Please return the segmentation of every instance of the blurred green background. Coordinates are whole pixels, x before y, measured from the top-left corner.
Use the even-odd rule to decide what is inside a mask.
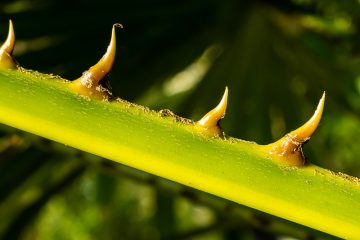
[[[228,112],[221,124],[228,135],[264,144],[275,140],[302,124],[311,116],[323,91],[327,92],[325,112],[319,129],[304,150],[310,161],[324,167],[360,177],[360,3],[354,0],[274,0],[270,1],[202,0],[192,1],[148,0],[0,0],[0,37],[2,42],[6,37],[9,19],[13,20],[17,38],[15,57],[23,67],[74,79],[99,60],[108,45],[112,23],[123,23],[124,28],[117,31],[117,57],[110,79],[114,93],[124,99],[156,109],[168,108],[181,116],[197,120],[218,102],[226,85],[230,90]],[[0,239],[76,239],[80,240],[101,239],[213,239],[336,239],[315,231],[144,173],[0,124]]]

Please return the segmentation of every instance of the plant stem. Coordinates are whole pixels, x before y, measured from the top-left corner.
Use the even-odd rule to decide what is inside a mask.
[[[234,139],[208,138],[195,129],[193,125],[178,121],[173,117],[161,117],[158,113],[117,101],[111,103],[88,99],[71,92],[64,81],[45,75],[18,71],[2,70],[0,74],[0,122],[44,137],[121,163],[180,183],[283,218],[311,227],[342,238],[359,239],[360,233],[360,180],[343,174],[337,174],[313,165],[307,165],[303,167],[286,167],[266,157],[256,144]]]

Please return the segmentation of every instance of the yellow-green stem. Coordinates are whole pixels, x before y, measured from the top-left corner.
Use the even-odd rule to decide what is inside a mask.
[[[211,138],[198,131],[190,124],[186,124],[171,117],[162,117],[156,113],[121,102],[105,102],[86,98],[72,93],[62,80],[45,75],[9,70],[0,70],[0,122],[121,163],[245,205],[325,232],[340,237],[350,239],[360,239],[360,184],[358,179],[339,174],[311,165],[303,167],[286,167],[266,157],[259,149],[258,145],[234,139]]]

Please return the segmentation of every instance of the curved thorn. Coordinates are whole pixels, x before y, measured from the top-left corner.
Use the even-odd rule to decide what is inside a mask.
[[[210,111],[201,119],[197,122],[200,125],[206,128],[217,127],[219,122],[225,115],[227,106],[228,94],[228,87],[226,87],[222,98],[220,102],[215,108]]]
[[[117,26],[121,26],[122,25],[114,24],[112,28],[112,30],[111,39],[106,52],[103,56],[96,64],[89,68],[89,70],[80,78],[86,78],[92,82],[92,84],[96,85],[109,74],[110,71],[114,62],[116,51],[116,38],[115,29]]]
[[[3,44],[0,49],[0,51],[4,51],[8,53],[10,55],[12,55],[15,43],[15,34],[13,26],[12,20],[9,20],[9,26],[8,35],[6,40]]]
[[[0,48],[0,67],[7,69],[15,69],[17,66],[17,64],[15,60],[13,59],[12,54],[14,49],[15,43],[15,32],[13,26],[12,20],[9,20],[9,27],[8,34],[7,38]]]
[[[302,151],[302,147],[310,138],[313,135],[319,124],[321,119],[324,107],[325,97],[325,92],[324,92],[319,102],[316,110],[312,117],[304,124],[300,127],[294,130],[287,134],[279,140],[275,142],[265,146],[263,146],[265,151],[269,154],[276,155],[281,158],[281,162],[289,165],[296,166],[300,166],[306,164],[306,159]]]
[[[106,52],[100,60],[96,64],[89,68],[89,70],[85,71],[81,77],[77,79],[72,82],[72,86],[78,93],[92,97],[102,99],[107,99],[111,94],[110,90],[106,87],[100,85],[99,83],[107,77],[111,69],[115,59],[116,49],[116,38],[115,27],[122,27],[122,25],[117,23],[118,24],[114,24],[112,28],[111,39]]]
[[[289,135],[300,142],[304,142],[308,140],[313,134],[317,128],[320,122],[322,115],[324,106],[325,98],[326,95],[324,90],[322,97],[319,102],[316,110],[311,118],[304,124],[300,127],[293,131],[289,133]]]

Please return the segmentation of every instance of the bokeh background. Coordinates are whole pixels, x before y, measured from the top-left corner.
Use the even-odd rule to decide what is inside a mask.
[[[167,108],[182,116],[196,120],[214,106],[220,98],[226,85],[230,90],[228,112],[221,124],[228,135],[265,144],[277,139],[306,121],[312,114],[323,91],[327,92],[326,107],[321,125],[309,144],[305,146],[305,152],[311,162],[335,171],[340,171],[360,177],[360,3],[355,0],[270,0],[266,1],[208,0],[153,0],[0,0],[0,40],[6,39],[9,18],[14,21],[17,39],[15,57],[23,67],[74,79],[101,57],[108,45],[112,23],[121,23],[125,27],[117,31],[117,57],[110,78],[114,93],[121,98],[156,109]],[[0,238],[5,240],[20,239],[88,240],[93,239],[265,239],[337,239],[318,232],[165,180],[0,124]]]

